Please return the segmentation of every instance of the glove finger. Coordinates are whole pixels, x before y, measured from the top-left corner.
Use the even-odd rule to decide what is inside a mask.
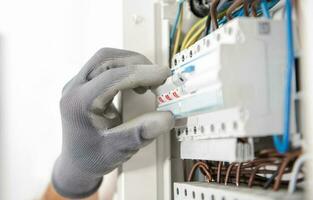
[[[121,118],[120,114],[112,103],[103,111],[103,110],[96,107],[91,108],[90,118],[93,125],[96,129],[101,130],[105,130],[116,126],[120,124],[121,122]]]
[[[143,55],[135,52],[118,50],[119,51],[123,51],[118,54],[116,53],[119,53],[115,51],[115,53],[110,52],[111,56],[110,58],[104,60],[86,76],[88,81],[94,78],[99,75],[105,71],[115,68],[126,67],[124,66],[135,65],[147,65],[147,66],[152,64],[150,60],[149,60]],[[105,53],[106,55],[109,53]]]
[[[165,67],[159,67],[155,65],[137,65],[133,66],[127,66],[127,67],[111,69],[102,73],[90,81],[83,85],[83,89],[88,95],[88,101],[92,101],[101,95],[102,99],[101,100],[104,104],[110,101],[116,95],[118,91],[128,89],[132,89],[140,87],[147,87],[159,85],[169,76],[170,72],[169,68]]]
[[[78,76],[82,83],[90,80],[94,78],[103,72],[110,69],[114,68],[123,67],[128,65],[147,64],[151,64],[151,62],[143,55],[136,52],[125,50],[110,48],[102,48],[96,52],[94,56],[90,58],[88,62],[87,62],[79,73]]]
[[[173,115],[169,112],[154,112],[145,114],[123,124],[116,127],[110,129],[104,132],[103,135],[105,138],[109,137],[114,138],[118,141],[116,144],[120,150],[135,151],[148,144],[157,137],[162,134],[168,133],[174,126],[174,119]]]

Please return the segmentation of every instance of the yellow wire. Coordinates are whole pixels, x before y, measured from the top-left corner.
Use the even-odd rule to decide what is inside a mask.
[[[202,25],[206,20],[207,19],[205,16],[204,18],[200,20],[194,25],[192,27],[188,32],[186,35],[182,44],[181,50],[185,49],[189,47],[197,41],[204,30],[205,30],[206,26],[207,25]],[[219,13],[217,18],[219,19],[223,17],[226,13],[227,9]],[[202,27],[199,27],[200,26]]]
[[[198,29],[196,33],[195,32],[193,36],[192,34],[192,36],[187,42],[185,46],[185,48],[187,48],[196,42],[203,32],[205,30],[206,26],[207,25],[204,25],[202,26]]]
[[[218,14],[217,19],[220,19],[221,18],[226,14],[227,10],[226,8],[225,10],[224,10],[219,13]]]
[[[201,19],[196,22],[190,29],[187,33],[182,43],[181,50],[185,49],[185,46],[189,39],[198,28],[206,21],[207,17],[205,17]]]
[[[183,50],[187,48],[197,41],[205,29],[206,27],[207,26],[202,24],[205,23],[207,19],[207,17],[204,17],[196,22],[190,29],[187,33],[183,40],[180,51],[181,50]],[[171,55],[175,55],[178,51],[178,48],[181,35],[182,25],[182,18],[183,14],[181,10],[181,12],[180,19],[177,31],[175,40],[173,54]],[[219,13],[217,18],[219,19],[223,17],[226,13],[227,9],[225,9],[225,10]]]
[[[182,7],[179,18],[179,22],[176,34],[174,45],[173,54],[172,54],[173,56],[178,52],[180,39],[182,30],[183,22],[183,9]]]

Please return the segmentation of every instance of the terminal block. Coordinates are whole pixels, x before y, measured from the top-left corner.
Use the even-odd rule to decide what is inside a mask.
[[[270,190],[265,191],[261,188],[253,188],[253,189],[242,186],[238,187],[231,185],[226,186],[222,184],[218,184],[202,182],[178,182],[174,184],[174,200],[189,200],[193,199],[198,200],[254,200],[282,200],[280,199],[288,200],[300,200],[304,199],[304,194],[298,192],[293,194],[289,194],[285,191],[268,191]]]
[[[189,159],[217,161],[234,162],[242,162],[249,161],[254,159],[254,144],[252,138],[244,139],[230,138],[225,139],[216,139],[204,140],[186,141],[182,141],[180,145],[180,153],[181,159]]]

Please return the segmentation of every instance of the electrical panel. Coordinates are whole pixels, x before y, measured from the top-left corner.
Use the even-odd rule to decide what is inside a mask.
[[[296,170],[295,164],[303,155],[301,144],[302,137],[299,122],[299,90],[297,86],[299,75],[291,75],[296,56],[299,57],[301,51],[298,42],[298,26],[292,27],[291,23],[297,23],[297,19],[291,18],[290,3],[277,0],[261,1],[214,0],[204,1],[189,0],[176,2],[176,16],[168,7],[168,2],[164,2],[164,16],[173,16],[169,35],[169,51],[171,74],[167,79],[164,84],[155,89],[157,100],[157,111],[171,111],[176,119],[172,144],[173,166],[172,170],[181,170],[181,178],[172,177],[173,185],[172,197],[176,200],[196,199],[200,200],[255,199],[264,200],[287,199],[303,199],[303,193],[301,189],[291,194],[286,193],[287,186],[295,188],[295,182],[301,182],[304,178],[304,173],[299,177],[291,179],[291,172]],[[177,164],[177,156],[183,161],[181,165]],[[280,13],[287,12],[285,17],[277,17]]]
[[[306,41],[311,38],[310,33],[301,29],[311,23],[308,14],[302,14],[301,3],[306,1],[278,0],[245,1],[241,0],[149,0],[142,2],[138,0],[134,2],[125,1],[127,10],[125,36],[132,49],[144,53],[147,57],[160,66],[169,66],[171,74],[161,87],[153,88],[156,99],[156,105],[152,105],[149,111],[155,108],[159,111],[171,111],[175,118],[175,126],[171,133],[160,136],[150,149],[141,151],[135,160],[131,158],[128,176],[121,176],[122,180],[130,183],[131,187],[123,187],[123,197],[133,199],[186,200],[275,200],[281,199],[294,200],[303,199],[308,191],[303,190],[308,183],[310,170],[301,166],[309,161],[308,150],[312,145],[303,146],[309,142],[303,132],[310,132],[309,127],[302,124],[309,120],[302,110],[305,109],[303,98],[309,103],[307,94],[303,90],[305,81],[308,82],[309,75],[305,74],[303,68],[305,58],[303,54],[310,55],[311,51],[305,50]],[[143,185],[148,189],[134,195],[133,186]],[[131,100],[125,95],[126,102],[140,102]],[[129,110],[134,110],[132,103],[129,103]],[[145,103],[152,99],[144,99]],[[308,21],[300,19],[299,15]],[[302,37],[305,31],[306,39]]]

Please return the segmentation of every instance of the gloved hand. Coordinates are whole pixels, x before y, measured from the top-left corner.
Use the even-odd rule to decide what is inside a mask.
[[[97,190],[101,183],[103,175],[111,171],[127,160],[141,148],[149,143],[159,135],[170,131],[174,124],[174,120],[172,114],[168,112],[154,112],[144,115],[125,123],[121,124],[120,116],[116,109],[112,103],[113,98],[119,91],[129,89],[147,88],[151,86],[157,86],[163,83],[168,76],[170,72],[168,68],[152,65],[148,59],[138,53],[114,49],[106,48],[98,51],[87,63],[83,68],[63,89],[60,105],[62,120],[63,141],[61,154],[55,163],[53,171],[52,180],[53,185],[57,192],[66,197],[71,198],[81,198],[89,196]]]

